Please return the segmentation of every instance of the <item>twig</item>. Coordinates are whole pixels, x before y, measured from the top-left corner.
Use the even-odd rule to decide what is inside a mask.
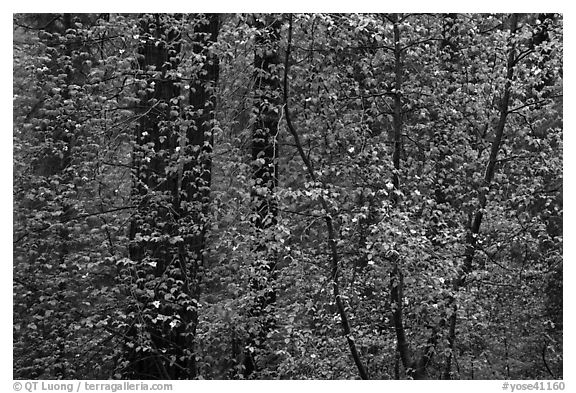
[[[339,274],[339,256],[335,236],[335,231],[331,217],[328,213],[329,209],[328,202],[320,195],[319,200],[323,208],[327,213],[325,219],[328,235],[328,240],[332,263],[332,268],[331,277],[335,302],[340,315],[343,332],[349,346],[351,354],[362,379],[370,379],[357,350],[355,342],[351,332],[350,326],[344,305],[342,301],[338,282]],[[294,139],[299,153],[304,163],[311,178],[315,183],[317,178],[312,166],[310,159],[304,152],[299,136],[292,123],[288,103],[288,76],[292,37],[292,15],[290,14],[289,19],[288,38],[285,61],[283,87],[283,91],[284,107],[288,128]]]

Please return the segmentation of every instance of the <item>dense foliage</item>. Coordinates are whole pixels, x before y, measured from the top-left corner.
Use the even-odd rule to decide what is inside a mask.
[[[31,379],[195,379],[562,379],[562,15],[550,14],[332,14],[224,15],[15,14],[14,19],[14,150],[13,377]]]

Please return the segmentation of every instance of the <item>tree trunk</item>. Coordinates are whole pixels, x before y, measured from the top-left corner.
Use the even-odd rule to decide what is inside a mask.
[[[141,17],[140,34],[142,43],[139,49],[139,64],[146,86],[141,104],[139,125],[136,130],[134,196],[139,207],[130,231],[130,258],[138,264],[135,274],[139,302],[144,304],[144,310],[131,310],[141,328],[132,334],[147,341],[146,352],[129,351],[133,378],[190,379],[197,375],[194,341],[198,319],[197,311],[199,296],[200,269],[203,261],[211,177],[212,131],[215,105],[214,88],[218,75],[218,61],[206,48],[217,39],[218,16],[197,17],[194,34],[197,38],[193,51],[206,57],[191,87],[188,107],[180,100],[180,80],[176,73],[180,60],[180,32],[162,19],[166,16],[155,15]],[[180,123],[187,126],[183,134],[180,130]],[[171,301],[178,298],[178,306]]]
[[[423,351],[419,358],[413,353],[406,336],[403,318],[403,287],[404,283],[401,265],[402,256],[394,249],[388,253],[387,258],[392,264],[390,275],[390,291],[392,310],[392,319],[396,333],[397,349],[401,361],[408,376],[413,379],[427,379],[427,373],[426,369],[432,357],[438,338],[437,329],[432,332]],[[394,71],[395,77],[393,93],[393,150],[392,161],[394,166],[392,177],[393,190],[392,201],[398,207],[400,200],[400,178],[403,126],[402,92],[403,86],[403,53],[406,48],[401,46],[400,22],[407,17],[393,13],[389,18],[393,24],[394,44],[393,50],[394,54]]]
[[[366,380],[369,376],[358,352],[356,345],[350,326],[344,302],[342,300],[339,285],[340,259],[337,244],[336,234],[329,206],[324,198],[320,195],[319,200],[322,207],[326,213],[324,218],[328,235],[328,241],[331,264],[331,280],[334,298],[341,321],[342,330],[348,344],[352,358],[358,370],[360,378]],[[298,134],[291,120],[291,114],[288,101],[289,93],[288,77],[290,62],[290,57],[292,41],[292,16],[290,15],[289,22],[288,41],[284,66],[283,91],[283,100],[287,126],[295,141],[296,147],[300,156],[311,179],[317,183],[317,177],[312,164],[309,158],[305,153]]]
[[[189,311],[184,316],[188,330],[184,344],[194,355],[195,351],[195,338],[198,321],[197,303],[200,296],[201,269],[204,264],[204,257],[206,246],[205,241],[209,215],[212,165],[213,134],[216,100],[215,89],[219,74],[218,58],[210,50],[210,46],[216,42],[219,29],[219,16],[215,14],[208,14],[203,17],[199,16],[195,26],[196,43],[192,51],[203,58],[202,70],[191,83],[189,101],[191,113],[187,115],[192,124],[187,128],[184,144],[184,154],[189,160],[183,166],[181,182],[179,212],[180,216],[179,230],[183,237],[183,242],[179,247],[180,261],[187,261],[182,267],[189,278],[190,295],[193,302]],[[192,377],[197,375],[195,356],[190,356],[188,366]]]
[[[511,37],[509,40],[507,57],[506,74],[506,80],[502,97],[499,107],[499,119],[494,131],[495,134],[481,187],[478,192],[478,209],[476,212],[467,237],[467,243],[464,262],[461,269],[459,277],[454,282],[454,291],[458,290],[466,284],[466,276],[473,271],[473,261],[479,232],[487,202],[487,195],[494,176],[498,153],[502,143],[510,101],[512,80],[514,75],[515,55],[515,43],[514,36],[518,26],[519,14],[510,14],[509,29]],[[452,353],[455,349],[456,331],[457,307],[456,299],[452,298],[449,300],[452,305],[452,313],[449,320],[449,346]],[[449,380],[450,376],[452,354],[448,358],[444,373],[444,378]]]
[[[257,237],[254,252],[256,260],[253,262],[254,272],[250,280],[250,289],[253,293],[253,298],[249,313],[251,321],[255,326],[247,339],[244,366],[244,376],[248,377],[258,369],[256,358],[263,349],[268,334],[275,326],[273,306],[276,299],[276,292],[274,286],[276,261],[273,252],[269,251],[267,246],[272,228],[276,225],[277,205],[274,194],[277,183],[277,138],[280,108],[280,80],[277,68],[280,63],[279,50],[281,20],[273,16],[255,18],[257,33],[255,42],[256,48],[254,60],[255,74],[255,100],[253,110],[255,117],[252,134],[252,176],[254,183],[251,192],[253,210],[252,223]]]

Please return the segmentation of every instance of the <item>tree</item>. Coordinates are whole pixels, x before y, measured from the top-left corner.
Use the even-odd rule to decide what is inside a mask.
[[[210,190],[211,168],[212,132],[215,102],[214,91],[218,75],[218,60],[209,53],[209,46],[217,39],[218,19],[215,15],[199,17],[194,26],[195,40],[192,51],[199,59],[189,87],[189,106],[183,108],[179,72],[182,33],[173,26],[174,22],[161,15],[145,15],[140,18],[139,70],[141,77],[139,125],[136,130],[134,161],[135,173],[134,204],[138,205],[138,213],[132,222],[130,260],[136,264],[131,278],[135,284],[128,289],[137,296],[131,312],[137,345],[130,341],[128,360],[134,376],[153,377],[167,379],[187,379],[196,377],[194,342],[197,323],[201,274]]]
[[[368,379],[368,375],[357,350],[345,307],[340,291],[339,277],[340,273],[340,257],[337,245],[336,232],[334,226],[332,215],[333,213],[323,195],[319,195],[318,200],[321,206],[324,220],[326,225],[330,258],[331,262],[330,277],[335,301],[341,322],[343,334],[348,344],[353,359],[359,374],[362,379]],[[285,63],[284,86],[284,103],[287,125],[297,147],[300,157],[304,163],[307,172],[311,180],[315,183],[320,183],[315,173],[313,164],[304,151],[299,135],[292,122],[288,102],[289,93],[288,88],[288,74],[290,58],[289,59],[291,42],[292,22],[290,18],[289,35],[289,41]]]
[[[257,362],[258,352],[262,350],[267,337],[275,326],[274,305],[276,298],[275,280],[276,256],[267,244],[274,241],[274,227],[277,221],[277,203],[275,195],[275,189],[278,182],[278,157],[277,136],[279,129],[280,105],[279,46],[282,21],[274,16],[255,16],[254,26],[256,30],[254,63],[255,81],[254,86],[255,90],[253,130],[252,135],[252,157],[253,185],[251,191],[251,196],[254,212],[252,223],[255,229],[254,272],[250,278],[250,287],[254,297],[248,313],[253,323],[248,329],[245,359],[245,376],[248,377],[258,369]]]

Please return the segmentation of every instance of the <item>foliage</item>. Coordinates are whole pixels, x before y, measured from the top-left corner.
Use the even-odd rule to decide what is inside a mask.
[[[218,15],[14,14],[14,271],[14,378],[70,379],[74,378],[335,379],[371,378],[536,379],[562,378],[562,71],[562,16],[554,14],[372,14]]]

